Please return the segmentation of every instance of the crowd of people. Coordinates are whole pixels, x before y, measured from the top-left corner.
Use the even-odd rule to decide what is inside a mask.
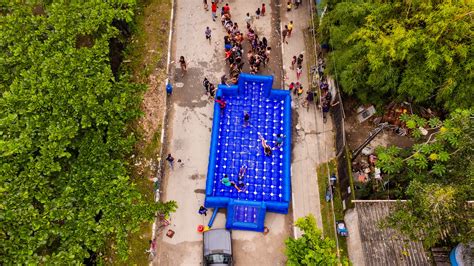
[[[226,33],[224,37],[224,58],[229,68],[228,73],[222,76],[220,83],[224,85],[230,85],[237,84],[239,76],[245,66],[244,59],[248,60],[250,74],[256,74],[260,72],[262,67],[266,67],[270,59],[271,49],[267,38],[259,36],[252,25],[254,17],[259,20],[260,16],[265,16],[266,10],[265,3],[255,11],[255,15],[253,18],[248,12],[244,20],[246,33],[243,32],[239,24],[232,19],[231,8],[227,2],[221,9],[220,17],[222,25]],[[202,83],[205,90],[210,99],[214,99],[217,88],[206,76]],[[217,17],[218,1],[213,0],[211,4],[212,18],[215,21]],[[211,41],[211,36],[212,32],[210,28],[206,26],[205,33],[206,40]],[[204,1],[204,9],[208,9],[207,1]],[[248,51],[244,55],[244,46],[248,47]],[[185,73],[185,68],[182,73]]]
[[[329,85],[326,76],[324,75],[325,63],[321,56],[320,56],[318,60],[317,67],[319,78],[320,101],[320,106],[322,110],[323,114],[323,122],[326,123],[327,121],[327,114],[329,113],[331,106],[335,106],[340,103],[338,101],[331,104],[332,100],[332,95],[329,89]]]

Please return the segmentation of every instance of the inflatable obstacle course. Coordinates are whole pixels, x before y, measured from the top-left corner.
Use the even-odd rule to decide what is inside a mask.
[[[219,105],[215,103],[206,189],[206,195],[205,206],[213,208],[227,208],[227,219],[226,228],[233,229],[263,231],[266,211],[275,212],[284,214],[288,213],[289,202],[291,197],[290,171],[291,141],[291,97],[289,91],[272,89],[273,77],[269,76],[250,75],[242,73],[239,78],[239,84],[233,86],[219,85],[216,97],[221,97],[226,103],[226,107],[222,110]],[[227,186],[220,181],[226,175],[232,183],[244,185],[240,192],[233,186]],[[264,153],[261,141],[262,137],[272,148],[272,155],[267,157]],[[279,135],[283,138],[282,146],[277,146],[276,142]],[[245,112],[250,115],[249,123],[245,123],[244,117]]]

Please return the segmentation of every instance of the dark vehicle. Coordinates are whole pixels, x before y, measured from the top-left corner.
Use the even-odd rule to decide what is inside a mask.
[[[205,231],[203,234],[203,257],[204,265],[214,266],[229,265],[233,265],[232,254],[232,247],[231,234],[229,230],[223,229],[212,229],[214,230]]]

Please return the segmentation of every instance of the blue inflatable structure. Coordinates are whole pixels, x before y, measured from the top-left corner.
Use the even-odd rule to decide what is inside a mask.
[[[206,185],[206,193],[205,206],[213,208],[227,208],[227,217],[226,228],[244,230],[263,231],[266,211],[287,214],[291,197],[291,178],[290,171],[291,159],[291,96],[288,90],[272,90],[273,76],[250,75],[242,73],[239,77],[238,85],[229,86],[219,85],[216,96],[225,99],[226,107],[221,109],[219,104],[215,104],[208,170]],[[233,182],[237,183],[242,182],[246,185],[240,193],[234,186],[225,186],[221,181],[225,175]],[[271,156],[265,156],[261,142],[262,137],[273,149]],[[276,140],[280,133],[283,140],[282,145],[276,145]],[[249,123],[244,123],[244,113],[250,114]],[[240,169],[245,169],[245,174],[239,176]]]

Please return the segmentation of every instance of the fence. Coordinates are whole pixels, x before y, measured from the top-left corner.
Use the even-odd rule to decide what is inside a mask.
[[[346,147],[345,122],[345,116],[343,104],[341,94],[338,87],[336,82],[331,82],[332,86],[335,86],[334,91],[336,91],[336,95],[334,98],[334,102],[340,102],[331,109],[331,114],[333,121],[334,126],[336,130],[336,137],[335,141],[336,147],[337,165],[339,186],[341,194],[341,197],[344,203],[344,206],[346,206],[351,197],[352,192],[350,179],[352,174],[350,169],[348,147]]]

